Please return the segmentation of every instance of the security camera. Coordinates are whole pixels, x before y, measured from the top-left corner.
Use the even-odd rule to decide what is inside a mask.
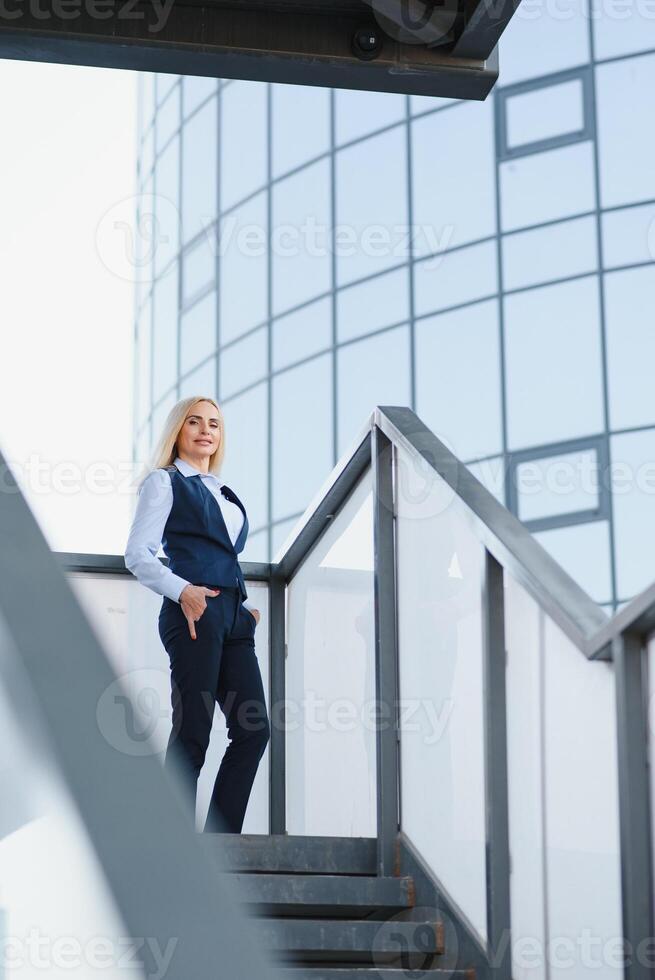
[[[357,29],[352,37],[351,44],[352,49],[355,56],[362,60],[372,60],[378,56],[382,48],[382,33],[379,27],[372,25],[367,25]]]

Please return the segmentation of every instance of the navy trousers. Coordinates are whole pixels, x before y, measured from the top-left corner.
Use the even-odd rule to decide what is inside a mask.
[[[164,759],[165,769],[179,773],[187,787],[194,821],[198,779],[208,747],[216,701],[225,716],[229,741],[215,781],[204,831],[240,833],[257,768],[270,737],[270,729],[261,674],[255,651],[255,618],[242,604],[238,587],[221,587],[218,596],[206,596],[207,609],[195,624],[196,640],[191,638],[187,621],[179,603],[164,597],[159,616],[159,635],[169,656],[171,672],[172,727]]]

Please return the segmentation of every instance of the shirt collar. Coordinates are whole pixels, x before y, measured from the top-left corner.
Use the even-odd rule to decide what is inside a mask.
[[[177,456],[174,461],[175,464],[182,474],[186,477],[197,475],[214,480],[218,485],[220,489],[223,485],[213,473],[209,473],[205,474],[198,470],[186,461]]]

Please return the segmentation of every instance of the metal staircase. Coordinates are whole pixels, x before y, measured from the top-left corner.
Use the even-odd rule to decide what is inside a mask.
[[[237,834],[202,834],[202,845],[211,852],[223,848],[220,858],[223,870],[236,881],[241,900],[248,913],[256,918],[262,947],[280,967],[280,980],[398,980],[402,978],[475,978],[476,970],[454,969],[447,964],[444,924],[436,909],[433,917],[413,916],[417,895],[412,875],[376,875],[377,840],[370,838]]]
[[[137,948],[142,980],[160,976],[158,951],[172,949],[165,980],[274,980],[341,980],[435,977],[519,980],[550,976],[549,945],[565,942],[575,980],[652,980],[652,965],[642,944],[655,935],[652,808],[655,731],[649,711],[655,701],[655,584],[609,619],[526,530],[408,408],[378,405],[271,563],[241,563],[247,580],[261,590],[266,608],[259,649],[267,657],[269,706],[277,709],[267,756],[268,782],[260,822],[268,834],[193,834],[182,789],[171,783],[147,741],[126,737],[125,712],[164,677],[160,660],[143,658],[156,618],[143,606],[121,556],[53,554],[0,452],[6,490],[0,503],[0,721],[9,735],[0,741],[3,788],[0,834],[5,859],[35,827],[44,785],[52,780],[50,813],[68,825],[74,860],[89,852],[88,878],[98,878],[97,907],[113,902],[106,930],[148,940]],[[349,743],[290,718],[285,707],[312,685],[329,697],[347,692],[357,709],[366,696],[389,722],[370,737],[359,719]],[[405,703],[437,707],[449,699],[454,706],[446,727],[433,730],[397,709]],[[620,938],[626,952],[619,965],[592,959],[584,943],[589,933],[604,949]],[[100,640],[108,607],[123,615],[115,658]],[[82,575],[101,598],[89,614],[67,578]],[[32,840],[19,854],[30,872],[48,879],[47,858],[31,869]],[[351,542],[365,544],[363,560],[347,561]],[[13,895],[3,880],[3,904],[10,919]],[[134,633],[125,627],[136,608]]]

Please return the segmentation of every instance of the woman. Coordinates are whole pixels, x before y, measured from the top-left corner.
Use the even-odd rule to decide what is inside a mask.
[[[263,685],[255,650],[254,632],[261,614],[246,601],[247,593],[237,554],[243,550],[248,532],[247,512],[235,493],[218,479],[225,452],[225,428],[222,412],[214,399],[197,396],[181,400],[171,409],[147,475],[140,483],[137,505],[125,552],[125,565],[142,583],[164,597],[159,615],[159,635],[170,659],[172,726],[164,761],[165,768],[178,771],[188,786],[194,814],[197,782],[207,751],[216,700],[225,716],[230,743],[221,762],[212,794],[204,831],[240,833],[255,774],[270,736]],[[168,568],[156,557],[160,543],[169,559]]]

